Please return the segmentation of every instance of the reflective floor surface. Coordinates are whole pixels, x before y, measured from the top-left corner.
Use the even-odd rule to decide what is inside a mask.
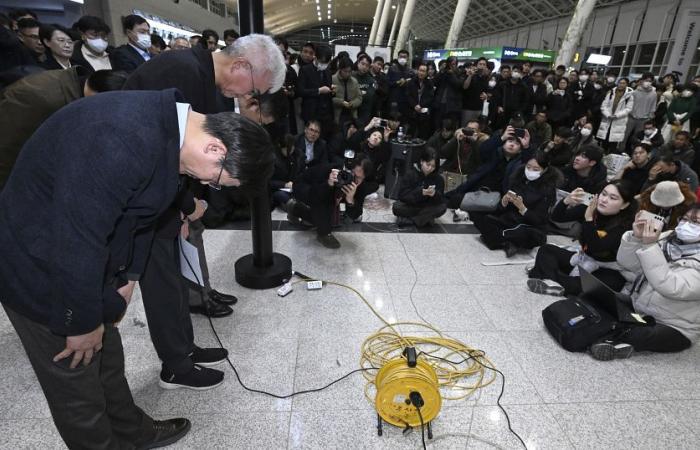
[[[585,354],[571,354],[559,348],[543,328],[541,310],[556,299],[526,291],[524,265],[485,266],[480,263],[504,261],[503,253],[487,251],[470,225],[460,224],[465,233],[337,232],[342,248],[337,250],[322,249],[310,231],[274,231],[275,250],[291,256],[296,270],[314,277],[346,283],[360,290],[388,321],[417,321],[416,311],[446,333],[484,351],[507,378],[502,400],[515,430],[523,437],[529,449],[621,449],[700,448],[700,350],[696,347],[677,355],[636,355],[624,361],[597,362]],[[243,390],[228,366],[224,385],[209,391],[163,391],[157,384],[160,365],[150,340],[139,291],[120,327],[126,355],[127,376],[137,403],[158,419],[184,415],[193,421],[192,431],[173,448],[191,449],[357,449],[362,448],[421,449],[420,430],[404,435],[400,429],[385,426],[383,437],[376,436],[376,412],[363,396],[364,380],[358,373],[320,393],[280,401]],[[350,291],[330,286],[314,292],[300,287],[282,299],[273,291],[251,291],[234,282],[234,261],[251,250],[250,231],[220,230],[205,233],[212,285],[217,289],[240,297],[232,316],[212,321],[246,386],[281,394],[321,386],[358,367],[359,349],[364,339],[382,324]],[[0,316],[0,380],[0,449],[51,449],[63,446],[19,340],[3,312]],[[434,437],[428,448],[522,448],[508,431],[505,417],[495,405],[501,386],[495,382],[467,400],[447,402],[433,425]],[[200,316],[193,316],[197,344],[210,347],[217,344],[208,321]],[[387,221],[386,213],[374,213],[376,222]],[[451,223],[451,215],[440,220]]]

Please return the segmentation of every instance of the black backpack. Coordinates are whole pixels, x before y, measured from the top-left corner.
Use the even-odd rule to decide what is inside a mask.
[[[548,331],[563,348],[571,352],[584,352],[594,343],[615,329],[616,322],[607,312],[598,310],[578,297],[570,297],[564,300],[557,301],[545,308],[542,312],[543,321]]]

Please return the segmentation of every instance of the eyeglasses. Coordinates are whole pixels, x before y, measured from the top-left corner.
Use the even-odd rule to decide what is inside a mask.
[[[19,32],[20,35],[27,39],[35,40],[39,40],[39,35],[28,35],[22,32]]]
[[[220,191],[222,188],[221,184],[220,184],[224,168],[224,162],[222,159],[221,164],[221,168],[216,182],[215,183],[211,183],[210,181],[209,185],[210,187],[215,190]]]

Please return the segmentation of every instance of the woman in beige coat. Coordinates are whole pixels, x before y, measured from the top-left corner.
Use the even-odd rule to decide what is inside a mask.
[[[629,357],[633,351],[676,352],[689,348],[700,335],[700,205],[696,204],[688,210],[674,230],[661,233],[653,222],[644,220],[638,215],[632,230],[625,233],[618,251],[617,260],[620,265],[638,275],[631,290],[631,298],[635,312],[642,316],[651,316],[648,326],[623,326],[616,330],[614,336],[602,340],[592,345],[590,350],[594,358],[604,360]]]

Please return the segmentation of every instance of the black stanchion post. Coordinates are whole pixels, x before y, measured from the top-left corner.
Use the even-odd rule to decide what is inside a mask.
[[[250,199],[253,253],[238,259],[235,264],[235,277],[237,282],[245,287],[255,289],[267,289],[282,285],[283,281],[291,277],[291,261],[287,256],[273,252],[272,239],[272,230],[270,202],[269,196],[265,193],[257,197]],[[263,19],[263,7],[262,0],[238,0],[240,35],[264,32]]]

